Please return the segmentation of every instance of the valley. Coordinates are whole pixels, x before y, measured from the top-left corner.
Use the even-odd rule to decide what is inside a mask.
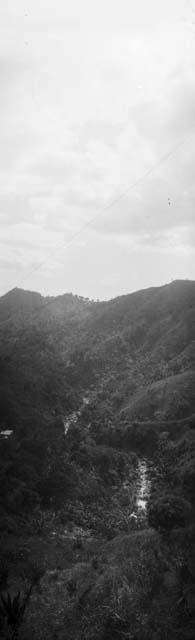
[[[180,640],[193,638],[194,610],[194,537],[195,515],[194,493],[195,471],[195,350],[195,283],[191,281],[177,281],[163,287],[148,289],[104,302],[95,302],[70,294],[50,298],[34,293],[15,289],[0,298],[0,497],[0,625],[3,640],[54,640],[72,640]],[[22,608],[17,609],[14,597]]]

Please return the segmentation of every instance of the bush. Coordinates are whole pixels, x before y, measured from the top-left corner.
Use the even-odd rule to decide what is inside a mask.
[[[12,534],[17,535],[18,533],[18,522],[16,516],[15,518],[9,515],[6,514],[0,517],[0,532],[4,533],[5,532],[8,534]]]
[[[158,530],[168,531],[175,527],[184,527],[189,522],[191,510],[190,504],[181,496],[175,495],[168,495],[160,495],[151,500],[148,506],[148,520],[149,526],[153,527]]]
[[[7,584],[9,572],[9,566],[8,562],[6,558],[2,558],[0,561],[0,591],[4,591],[7,587]]]

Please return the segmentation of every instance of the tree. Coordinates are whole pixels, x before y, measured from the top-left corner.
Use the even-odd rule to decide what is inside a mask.
[[[184,527],[189,520],[191,511],[190,504],[181,496],[172,494],[171,496],[168,494],[163,494],[155,497],[151,500],[148,506],[148,521],[150,526],[156,529],[164,531],[169,531],[175,527]]]

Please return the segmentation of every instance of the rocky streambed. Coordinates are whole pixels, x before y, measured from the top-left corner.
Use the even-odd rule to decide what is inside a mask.
[[[150,462],[145,458],[140,458],[138,462],[137,477],[134,489],[132,485],[132,478],[127,478],[123,484],[123,488],[129,493],[129,506],[127,509],[127,518],[130,523],[138,524],[144,521],[144,525],[147,525],[147,506],[150,494],[151,487],[150,470]],[[64,432],[66,436],[71,427],[78,423],[80,417],[85,406],[90,404],[92,398],[86,395],[83,399],[82,404],[79,410],[72,412],[69,416],[64,419]],[[76,527],[74,532],[64,531],[64,537],[68,537],[75,538],[78,534],[78,528],[80,537],[86,537],[86,532],[80,528]],[[133,509],[132,506],[132,490],[135,496]],[[89,531],[87,535],[90,535]]]

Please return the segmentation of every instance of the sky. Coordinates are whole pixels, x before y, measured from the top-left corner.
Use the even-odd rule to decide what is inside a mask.
[[[0,295],[16,286],[39,291],[45,295],[56,295],[67,291],[93,298],[105,299],[150,286],[158,286],[175,279],[195,277],[195,0],[44,0],[7,0],[0,6]]]

